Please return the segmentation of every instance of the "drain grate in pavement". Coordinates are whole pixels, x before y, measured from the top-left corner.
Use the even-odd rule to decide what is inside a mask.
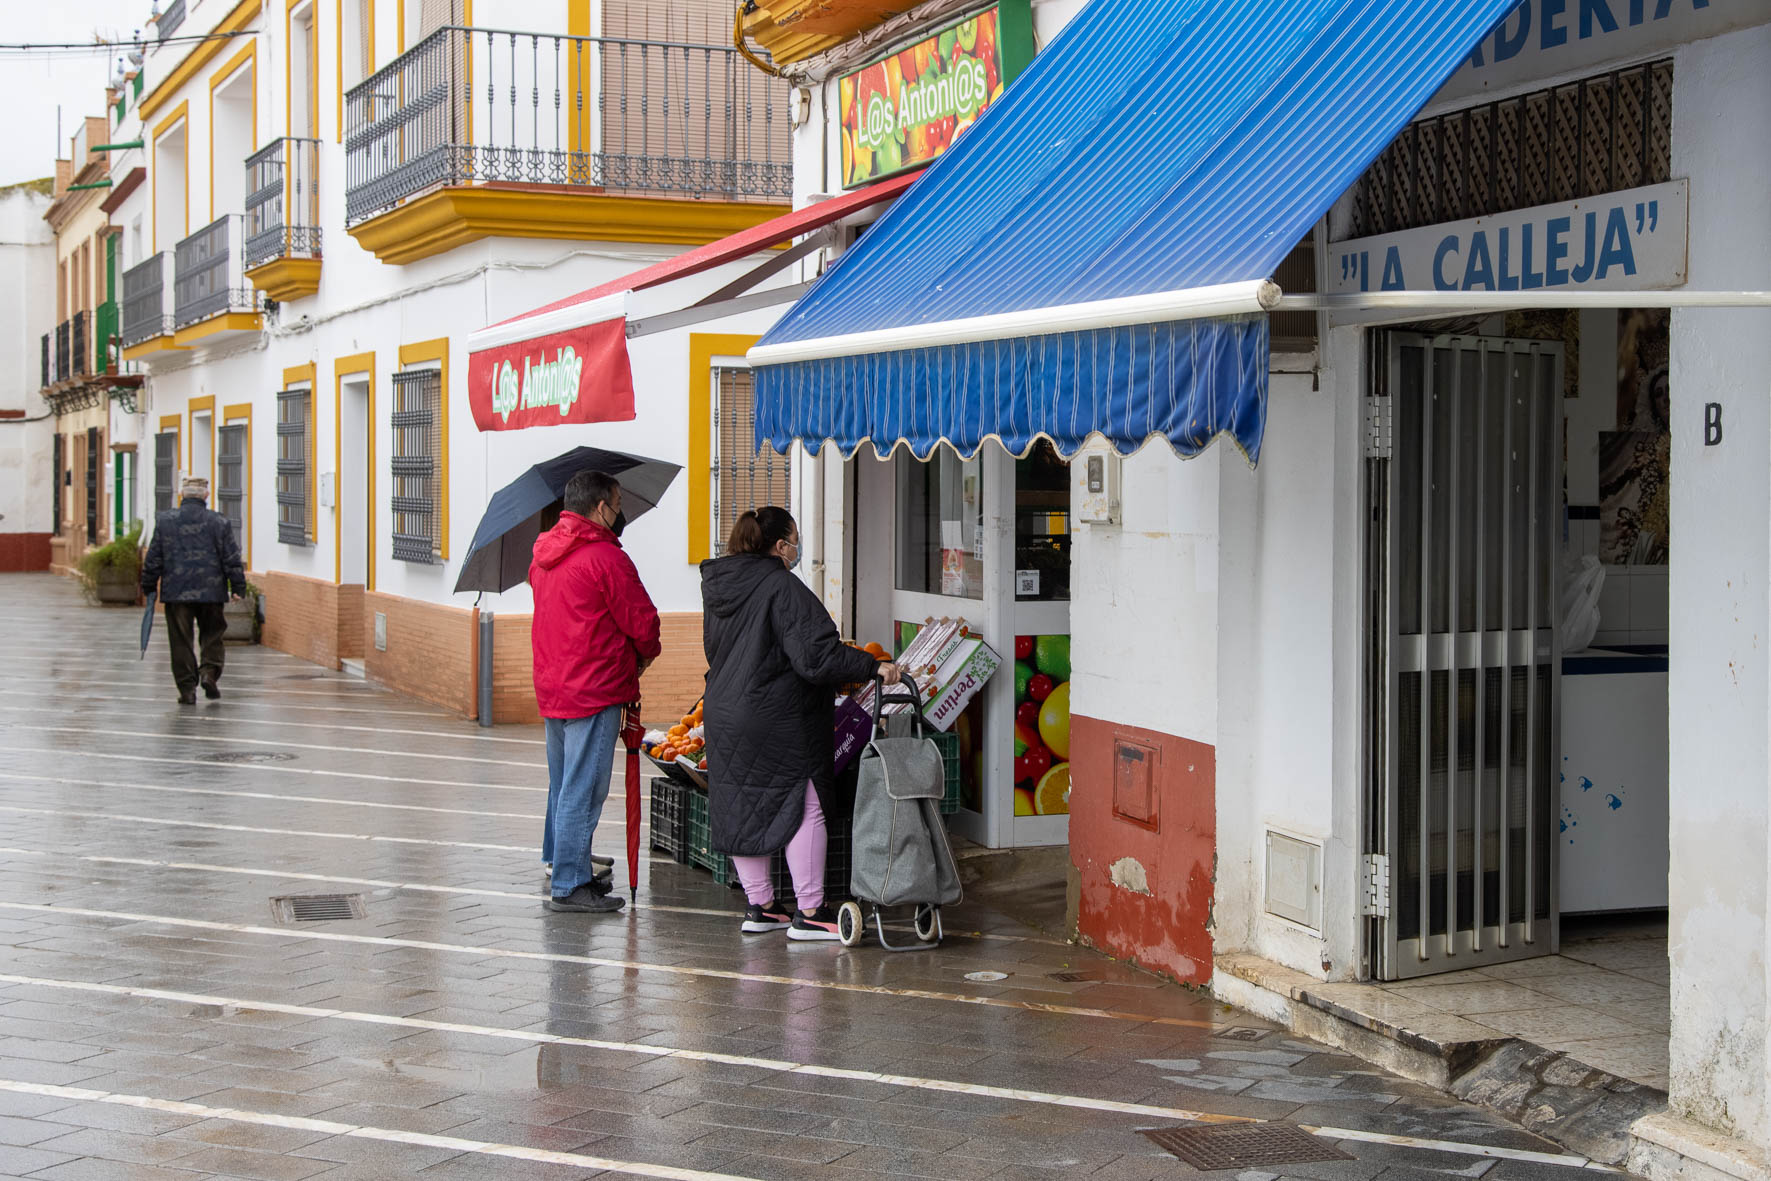
[[[1057,981],[1070,983],[1081,982],[1097,981],[1101,978],[1097,973],[1086,971],[1060,971],[1047,974],[1049,978]]]
[[[1266,1035],[1266,1031],[1250,1027],[1232,1027],[1217,1031],[1212,1036],[1220,1039],[1250,1042],[1259,1040]]]
[[[224,764],[244,764],[292,761],[296,756],[285,752],[239,751],[225,751],[200,756],[205,761]]]
[[[1260,1123],[1226,1124],[1150,1130],[1142,1134],[1164,1149],[1200,1171],[1213,1171],[1330,1160],[1350,1160],[1355,1158],[1326,1141],[1292,1124],[1266,1122]]]
[[[279,923],[306,922],[358,919],[366,918],[363,896],[359,894],[314,894],[308,895],[273,896],[270,900],[273,914]]]

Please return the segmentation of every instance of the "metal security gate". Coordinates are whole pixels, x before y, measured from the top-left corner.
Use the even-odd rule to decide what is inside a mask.
[[[1557,523],[1560,518],[1562,347],[1538,341],[1390,333],[1373,338],[1374,396],[1368,406],[1370,525],[1367,548],[1371,649],[1367,707],[1371,797],[1365,898],[1374,977],[1399,979],[1548,954],[1556,950],[1555,796],[1559,749],[1560,642],[1557,633]]]

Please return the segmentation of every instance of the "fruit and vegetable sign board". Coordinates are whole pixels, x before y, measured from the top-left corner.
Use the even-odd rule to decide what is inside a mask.
[[[848,188],[925,164],[937,157],[1001,95],[1005,82],[1000,7],[993,7],[840,79],[843,185]]]
[[[618,318],[510,344],[481,349],[470,354],[468,384],[470,406],[477,428],[483,432],[577,423],[632,421],[635,417],[633,381],[626,346],[625,319]]]
[[[1070,638],[1066,635],[1017,636],[1015,651],[1015,696],[1014,746],[1015,816],[1068,815],[1070,791]]]

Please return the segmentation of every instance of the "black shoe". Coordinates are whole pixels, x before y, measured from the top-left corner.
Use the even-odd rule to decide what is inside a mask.
[[[200,683],[206,698],[211,700],[218,699],[221,695],[217,683],[216,675],[212,673],[205,673],[201,678]]]
[[[764,905],[751,904],[747,908],[741,927],[743,933],[764,933],[792,926],[793,914],[791,909],[773,901]]]
[[[625,904],[625,900],[604,892],[599,894],[591,886],[587,885],[578,888],[565,897],[551,896],[543,903],[547,910],[558,912],[591,913],[612,913],[621,910]]]
[[[178,698],[179,703],[183,705],[194,705],[196,701],[195,690],[188,690],[186,691],[181,691]]]
[[[811,912],[796,910],[786,938],[797,941],[840,941],[836,911],[827,904]]]

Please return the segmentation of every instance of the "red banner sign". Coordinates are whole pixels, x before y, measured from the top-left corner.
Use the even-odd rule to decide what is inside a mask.
[[[618,318],[510,344],[483,349],[470,355],[468,382],[470,406],[479,431],[498,431],[577,423],[628,421],[635,419],[633,379],[626,347],[625,320]]]

